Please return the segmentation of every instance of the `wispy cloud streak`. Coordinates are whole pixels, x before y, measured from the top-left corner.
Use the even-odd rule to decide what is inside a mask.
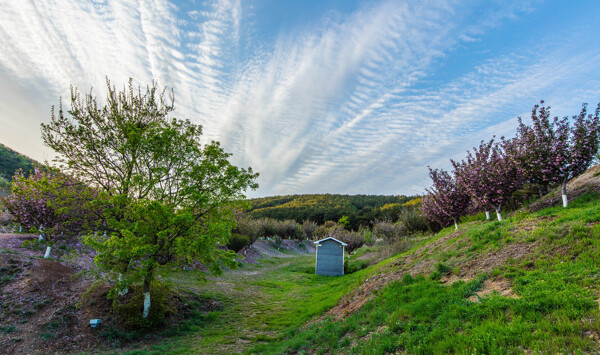
[[[452,1],[391,1],[369,2],[346,15],[324,13],[313,28],[289,29],[278,34],[274,42],[263,40],[251,26],[261,20],[252,5],[236,0],[216,0],[197,5],[175,5],[165,0],[97,2],[64,1],[57,3],[26,0],[4,3],[0,18],[0,72],[18,82],[0,82],[0,92],[20,87],[39,94],[40,101],[49,106],[73,84],[85,89],[91,85],[102,88],[105,74],[121,85],[130,76],[142,84],[154,79],[175,89],[178,114],[204,125],[207,139],[219,139],[240,165],[250,166],[261,172],[259,195],[319,192],[358,193],[419,193],[428,185],[426,165],[448,167],[448,157],[459,157],[474,144],[493,135],[513,134],[510,122],[518,114],[527,114],[528,108],[540,98],[561,101],[558,111],[574,109],[588,96],[600,93],[600,82],[587,74],[600,70],[600,49],[593,47],[574,50],[567,44],[553,42],[485,57],[477,64],[440,79],[448,68],[445,61],[458,51],[478,44],[486,34],[534,10],[528,2],[498,3],[486,8],[476,2]],[[13,107],[0,115],[16,112]]]

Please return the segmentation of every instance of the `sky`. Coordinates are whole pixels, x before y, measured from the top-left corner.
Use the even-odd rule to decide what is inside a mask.
[[[330,0],[166,1],[56,0],[52,1],[0,0],[0,142],[33,158],[51,161],[55,154],[41,141],[40,124],[51,120],[51,106],[58,105],[60,97],[68,98],[70,85],[103,98],[107,76],[119,89],[132,77],[135,84],[145,86],[153,80],[175,91],[175,117],[188,119],[203,126],[206,141],[219,140],[234,164],[259,171],[259,190],[248,192],[249,197],[312,193],[411,195],[423,193],[430,184],[427,167],[450,169],[450,159],[463,159],[467,150],[494,136],[514,136],[518,117],[528,118],[533,105],[544,99],[555,116],[576,115],[584,102],[593,107],[600,101],[600,25],[595,14],[600,13],[600,1],[542,1]]]

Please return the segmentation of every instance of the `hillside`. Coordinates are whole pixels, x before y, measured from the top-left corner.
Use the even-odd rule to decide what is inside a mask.
[[[14,353],[31,353],[42,350],[53,353],[112,351],[117,353],[146,354],[198,354],[403,353],[596,353],[600,351],[600,258],[600,167],[595,167],[568,184],[572,200],[568,208],[553,205],[561,197],[557,190],[502,221],[475,220],[460,224],[460,230],[448,228],[435,235],[406,239],[406,251],[364,269],[339,277],[329,277],[314,275],[314,252],[306,242],[260,240],[239,253],[247,257],[237,270],[230,270],[219,276],[207,275],[202,268],[169,272],[162,281],[176,292],[167,305],[173,310],[165,318],[166,325],[155,331],[145,333],[119,325],[119,318],[111,313],[111,301],[106,299],[108,285],[95,285],[89,273],[79,273],[91,265],[90,256],[78,244],[56,245],[55,260],[42,260],[43,248],[36,245],[34,235],[0,235],[0,347]],[[378,251],[376,246],[363,248],[349,258],[349,265],[361,264]],[[102,328],[93,331],[87,324],[91,318],[103,318]],[[30,247],[21,247],[22,240],[32,240]]]
[[[319,194],[310,194],[306,195],[299,195],[279,196],[250,199],[251,207],[249,212],[253,218],[261,218],[265,217],[282,220],[287,219],[294,219],[299,223],[307,219],[321,224],[327,221],[337,221],[344,216],[348,216],[352,227],[356,228],[361,224],[365,225],[374,220],[392,217],[392,215],[386,215],[384,206],[389,208],[400,205],[412,199],[410,196],[354,195]]]
[[[16,170],[21,169],[26,173],[32,170],[36,166],[42,165],[36,161],[21,154],[11,149],[0,143],[0,190],[6,190]]]
[[[541,209],[533,213],[523,209],[504,221],[476,221],[464,224],[456,232],[453,227],[446,229],[407,252],[381,263],[377,275],[365,278],[362,285],[343,298],[334,308],[299,332],[287,334],[284,341],[256,348],[257,353],[550,353],[597,353],[600,349],[600,311],[600,258],[600,167],[596,167],[569,184],[570,190],[579,196],[566,209],[561,206]],[[561,196],[555,191],[533,206],[539,208]]]

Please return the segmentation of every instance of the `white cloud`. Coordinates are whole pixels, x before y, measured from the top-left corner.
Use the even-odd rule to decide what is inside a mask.
[[[29,154],[39,154],[27,147],[39,145],[38,124],[49,119],[49,107],[74,84],[86,92],[91,85],[101,94],[106,74],[121,86],[129,76],[144,84],[153,79],[175,88],[177,113],[204,125],[207,139],[219,139],[234,156],[235,163],[261,171],[259,195],[319,192],[360,193],[418,193],[428,184],[426,165],[449,167],[448,158],[461,156],[465,150],[493,134],[510,134],[511,124],[516,112],[526,112],[543,95],[547,100],[560,102],[565,113],[580,104],[579,100],[594,99],[600,89],[599,80],[586,78],[587,74],[599,71],[600,50],[592,47],[584,51],[554,42],[543,46],[548,53],[518,48],[443,80],[435,79],[446,58],[459,49],[481,43],[485,33],[501,27],[505,21],[533,11],[527,2],[492,4],[494,11],[470,12],[480,4],[460,1],[394,1],[370,2],[347,16],[324,16],[314,28],[292,29],[278,35],[275,42],[264,41],[251,26],[261,20],[253,7],[238,0],[210,0],[201,7],[177,7],[165,0],[92,2],[69,0],[57,2],[25,1],[0,3],[0,74],[0,91],[14,94],[0,96],[0,123],[12,133],[0,132],[0,139]],[[36,133],[19,141],[8,136],[30,130]],[[36,109],[19,109],[33,98]]]

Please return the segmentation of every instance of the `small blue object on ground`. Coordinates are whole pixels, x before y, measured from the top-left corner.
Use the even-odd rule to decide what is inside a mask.
[[[95,328],[100,325],[102,321],[100,320],[102,319],[92,319],[91,321],[90,319],[90,324],[92,328]]]

